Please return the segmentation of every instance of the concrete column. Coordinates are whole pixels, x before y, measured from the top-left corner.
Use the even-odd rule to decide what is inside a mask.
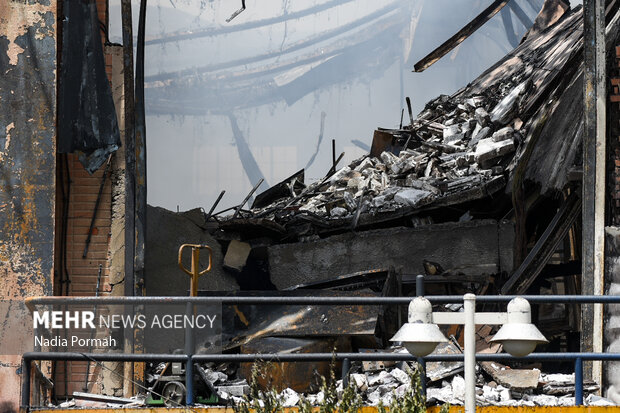
[[[585,61],[584,84],[584,125],[583,148],[583,206],[582,211],[583,243],[582,294],[603,294],[604,278],[604,225],[605,171],[606,113],[605,18],[605,0],[584,0],[584,57]],[[603,348],[602,343],[603,318],[602,305],[582,305],[582,330],[581,351],[601,352]],[[584,365],[584,376],[600,382],[602,378],[601,362]]]

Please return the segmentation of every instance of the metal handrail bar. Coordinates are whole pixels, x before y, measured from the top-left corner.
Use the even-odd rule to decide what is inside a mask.
[[[193,363],[201,361],[239,361],[276,360],[282,362],[340,360],[349,362],[353,360],[412,361],[415,357],[406,353],[315,353],[293,354],[210,354],[190,355],[108,353],[70,353],[31,352],[23,354],[22,406],[30,408],[30,386],[31,362],[35,360],[72,360],[145,362],[150,361],[171,361],[186,362],[186,387],[188,395],[187,403],[191,405],[193,401],[192,394]],[[410,303],[412,297],[281,297],[221,296],[201,297],[80,297],[40,296],[26,298],[25,303],[30,310],[34,312],[37,305],[83,304],[131,305],[154,304],[244,304],[267,305],[406,305]],[[576,405],[583,405],[583,361],[620,361],[620,353],[536,353],[520,358],[505,354],[476,354],[476,361],[575,361],[575,395]],[[531,303],[612,304],[620,304],[620,296],[578,295],[520,295]],[[476,301],[483,303],[506,303],[518,296],[489,295],[476,297]],[[422,361],[464,361],[464,356],[460,354],[432,355],[424,357]],[[431,303],[463,303],[463,296],[446,296],[426,296]]]
[[[244,304],[267,305],[282,305],[286,304],[297,305],[391,305],[408,305],[413,297],[336,297],[314,296],[294,297],[288,296],[266,297],[236,296],[188,297],[91,297],[40,296],[38,297],[29,297],[25,299],[26,306],[32,311],[36,305],[85,304],[104,304],[108,305],[131,304],[139,305],[144,304],[154,304],[177,305],[190,303],[197,304]],[[475,297],[478,303],[507,303],[518,296],[532,303],[611,304],[620,304],[620,296],[584,295],[488,295]],[[446,295],[444,296],[425,296],[432,303],[463,303],[463,296]]]

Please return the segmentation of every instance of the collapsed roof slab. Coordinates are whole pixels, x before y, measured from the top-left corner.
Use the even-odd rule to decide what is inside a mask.
[[[483,220],[473,220],[468,222],[435,224],[416,228],[403,227],[342,234],[310,242],[276,245],[269,247],[269,264],[272,283],[280,290],[300,284],[331,279],[337,276],[380,267],[392,266],[403,269],[406,273],[424,273],[423,261],[428,260],[440,263],[446,270],[455,270],[468,275],[489,274],[505,271],[512,272],[514,232],[513,224],[507,221]]]

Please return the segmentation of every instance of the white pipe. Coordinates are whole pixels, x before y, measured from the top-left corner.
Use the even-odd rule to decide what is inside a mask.
[[[474,294],[464,294],[464,313],[465,317],[464,330],[464,358],[465,380],[465,413],[476,413],[476,398],[475,400],[476,380],[475,368],[476,362],[476,357],[475,322],[475,304],[476,298]]]

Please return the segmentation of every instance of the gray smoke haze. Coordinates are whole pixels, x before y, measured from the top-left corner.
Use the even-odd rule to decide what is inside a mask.
[[[229,23],[225,21],[240,5],[240,0],[150,0],[147,14],[146,85],[148,184],[148,203],[174,210],[202,207],[208,210],[222,189],[227,192],[217,210],[239,203],[262,175],[271,186],[307,165],[316,151],[316,156],[306,172],[306,183],[322,178],[332,163],[332,139],[336,139],[336,154],[345,153],[341,166],[366,153],[360,146],[370,145],[375,127],[398,127],[405,96],[411,96],[414,113],[421,111],[427,101],[440,94],[451,94],[470,81],[513,48],[500,13],[453,51],[423,73],[412,73],[413,64],[447,39],[490,4],[489,0],[247,0],[246,10]],[[121,39],[120,0],[110,0],[110,39],[117,42]],[[543,0],[514,0],[532,22],[538,12],[532,5],[541,5]],[[517,40],[526,32],[525,26],[512,11],[509,17]],[[139,2],[134,0],[134,31],[137,27]],[[183,38],[173,36],[183,32]]]

